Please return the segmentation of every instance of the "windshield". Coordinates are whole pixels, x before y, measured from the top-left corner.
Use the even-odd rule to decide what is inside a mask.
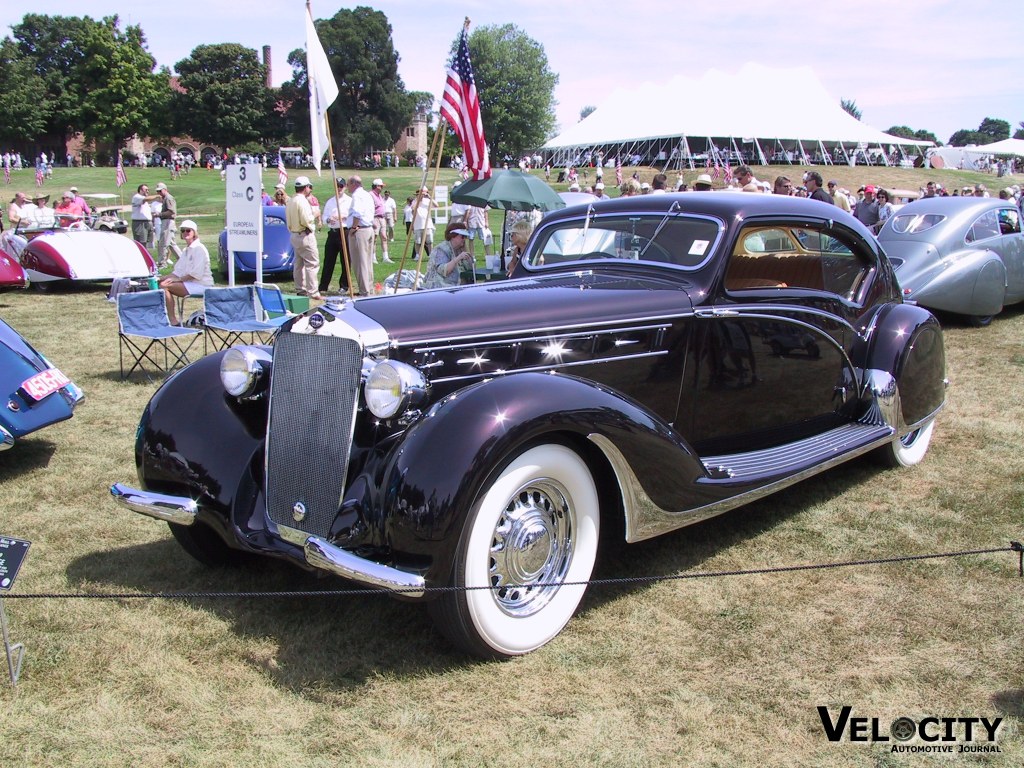
[[[538,235],[525,258],[525,263],[532,266],[542,266],[582,260],[607,259],[621,259],[666,263],[692,269],[701,265],[710,257],[719,234],[720,224],[713,220],[687,216],[648,214],[618,214],[559,222],[556,226],[543,229]]]

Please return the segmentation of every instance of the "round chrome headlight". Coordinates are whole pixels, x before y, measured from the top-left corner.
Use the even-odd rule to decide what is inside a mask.
[[[220,368],[220,375],[223,386],[230,395],[238,397],[249,397],[255,393],[261,379],[271,361],[271,356],[265,351],[259,348],[246,346],[237,346],[229,349],[221,359]]]
[[[418,369],[398,361],[385,361],[376,365],[370,373],[364,386],[364,391],[367,407],[378,418],[391,418],[420,402],[425,393],[427,385],[425,378]]]

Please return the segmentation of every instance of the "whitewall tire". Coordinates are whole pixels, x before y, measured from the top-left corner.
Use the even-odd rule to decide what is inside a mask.
[[[585,583],[592,574],[597,552],[600,529],[598,492],[586,462],[570,448],[555,443],[530,448],[513,459],[489,486],[483,489],[466,522],[453,569],[452,585],[459,588],[431,604],[433,616],[440,630],[469,652],[488,658],[507,658],[531,652],[556,637],[576,611],[586,589]]]

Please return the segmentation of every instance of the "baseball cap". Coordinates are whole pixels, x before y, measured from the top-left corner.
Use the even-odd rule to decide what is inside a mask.
[[[599,189],[604,190],[605,186],[603,182],[599,182],[595,184],[595,189]]]
[[[383,180],[379,178],[375,178],[372,182],[372,186],[384,186],[384,184]]]
[[[195,220],[187,219],[179,224],[179,230],[190,229],[198,234],[198,229],[197,224],[193,221]]]
[[[451,230],[449,234],[457,235],[461,235],[465,237],[470,237],[470,232],[463,228],[459,228]]]
[[[77,193],[78,192],[78,188],[75,186],[70,187],[70,189],[73,193]]]
[[[161,182],[156,185],[156,191],[165,191],[168,189],[166,185],[162,182]]]
[[[294,185],[297,190],[298,189],[303,188],[307,186],[312,186],[310,181],[308,177],[304,176],[300,176],[295,179]]]
[[[866,185],[864,189],[865,194],[874,194],[876,190],[875,186],[871,185]]]

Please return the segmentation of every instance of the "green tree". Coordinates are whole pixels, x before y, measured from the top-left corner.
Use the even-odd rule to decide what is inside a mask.
[[[1024,121],[1021,121],[1018,128],[1013,134],[1013,138],[1018,139],[1024,139]]]
[[[862,119],[862,112],[857,106],[855,100],[841,99],[840,105],[842,109],[859,121]]]
[[[45,128],[39,138],[64,141],[82,128],[81,103],[86,84],[80,75],[86,58],[86,43],[90,30],[99,23],[88,17],[83,18],[26,14],[21,23],[12,26],[13,37],[20,53],[44,83],[45,92],[39,104],[44,104],[47,111]]]
[[[490,147],[492,162],[506,154],[516,156],[534,149],[540,145],[552,134],[555,127],[554,109],[557,103],[554,98],[554,89],[560,78],[550,70],[543,46],[513,24],[478,27],[470,34],[468,42],[481,109],[484,133]],[[458,44],[458,37],[451,46],[453,54]]]
[[[905,125],[892,126],[884,132],[894,136],[910,139],[926,141],[931,141],[938,145],[941,145],[934,133],[920,129],[916,131]]]
[[[0,114],[5,116],[0,122],[0,141],[7,143],[30,141],[45,133],[52,109],[46,99],[46,82],[35,71],[30,60],[22,56],[13,40],[7,38],[0,42]]]
[[[89,29],[85,43],[86,57],[79,70],[84,88],[80,110],[83,134],[89,139],[108,141],[119,147],[135,133],[146,137],[151,131],[151,121],[157,106],[170,93],[167,78],[154,73],[155,61],[146,49],[144,36],[139,26],[130,26],[122,32],[118,27],[118,19],[114,15]]]
[[[583,107],[580,111],[580,121],[585,119],[597,109],[597,107],[592,105],[588,105]]]
[[[1010,136],[1010,125],[1007,121],[986,117],[976,130],[962,129],[954,133],[950,138],[948,143],[953,146],[965,146],[969,144],[984,145],[1005,139]]]
[[[176,92],[171,101],[177,133],[190,135],[199,140],[221,146],[235,146],[248,142],[260,141],[269,133],[280,133],[271,130],[270,125],[274,104],[272,90],[266,87],[266,70],[255,50],[235,43],[198,45],[188,57],[175,64],[182,92]]]
[[[384,13],[360,5],[353,10],[341,9],[330,19],[315,21],[315,26],[339,89],[338,99],[328,110],[333,148],[337,154],[347,151],[357,156],[371,150],[391,147],[411,121],[416,105],[416,98],[406,90],[398,71],[398,55],[393,46],[391,25]],[[309,146],[309,103],[305,51],[295,50],[287,57],[294,71],[293,79],[281,89],[284,100],[290,103],[289,116],[296,137]]]
[[[67,17],[27,14],[20,24],[11,27],[20,54],[44,84],[44,94],[37,101],[45,118],[44,139],[63,142],[78,131],[90,138],[109,141],[119,144],[134,133],[146,134],[155,104],[166,95],[163,80],[153,73],[154,60],[145,47],[145,39],[140,26],[130,26],[121,31],[117,15],[97,21],[89,17]]]
[[[887,134],[904,138],[913,139],[915,135],[913,130],[907,126],[903,125],[898,126],[892,126],[884,131]]]

